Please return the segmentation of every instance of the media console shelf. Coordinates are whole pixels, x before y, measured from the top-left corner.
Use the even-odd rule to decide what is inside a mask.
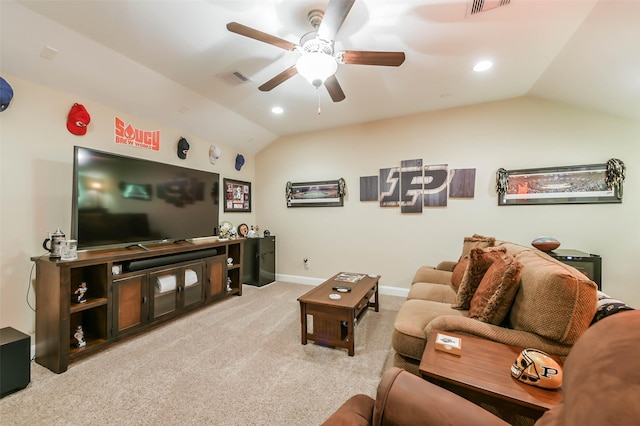
[[[61,373],[67,370],[69,364],[80,358],[104,349],[114,343],[200,308],[233,295],[242,295],[242,288],[244,239],[221,241],[212,238],[180,243],[160,243],[143,248],[116,248],[79,251],[77,260],[65,261],[39,257],[30,258],[36,263],[36,362],[56,373]],[[85,345],[79,346],[75,335],[79,325],[83,329]],[[76,291],[86,282],[86,291],[80,303]],[[232,257],[235,263],[228,266],[226,259]]]

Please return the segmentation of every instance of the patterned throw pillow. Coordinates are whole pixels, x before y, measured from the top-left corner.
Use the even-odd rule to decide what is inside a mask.
[[[472,235],[474,236],[464,238],[463,247],[462,253],[460,259],[461,259],[468,255],[473,248],[486,248],[494,246],[496,241],[494,237],[488,237],[477,234]]]
[[[469,263],[469,255],[465,256],[457,263],[452,272],[451,283],[456,292],[457,292],[460,286],[462,279],[467,268]]]
[[[590,325],[592,325],[598,321],[606,317],[617,313],[621,311],[628,310],[632,310],[634,309],[623,302],[619,300],[614,299],[610,297],[606,294],[598,290],[598,297],[596,313]]]
[[[462,278],[456,297],[456,301],[451,307],[455,309],[466,310],[470,309],[470,303],[477,288],[486,272],[494,261],[502,257],[506,254],[506,247],[490,247],[488,248],[475,248],[470,251],[469,256],[469,263]]]
[[[520,284],[520,277],[523,266],[521,262],[517,260],[510,254],[506,254],[503,258],[494,261],[485,274],[480,283],[471,301],[470,306],[469,317],[477,319],[484,322],[496,325],[501,324],[510,309]]]

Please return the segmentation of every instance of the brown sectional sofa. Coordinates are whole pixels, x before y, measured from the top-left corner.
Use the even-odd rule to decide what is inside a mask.
[[[520,347],[531,347],[565,358],[578,338],[587,330],[596,312],[597,298],[597,285],[582,273],[537,249],[477,235],[465,239],[462,256],[458,262],[441,262],[437,267],[423,266],[415,274],[410,291],[395,320],[392,342],[395,351],[394,365],[416,374],[430,331],[436,329],[481,337],[489,340]],[[469,310],[452,308],[460,299],[458,288],[461,282],[468,281],[470,256],[485,254],[490,251],[498,251],[498,256],[508,257],[518,268],[511,296],[502,302],[505,306],[498,307],[507,313],[498,325],[469,317]]]

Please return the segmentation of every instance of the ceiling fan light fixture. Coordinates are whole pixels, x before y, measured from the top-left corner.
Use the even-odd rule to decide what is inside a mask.
[[[296,68],[299,74],[316,87],[320,87],[328,77],[334,75],[337,70],[338,65],[334,57],[324,53],[318,52],[311,52],[309,53],[304,53],[298,60],[296,64]]]

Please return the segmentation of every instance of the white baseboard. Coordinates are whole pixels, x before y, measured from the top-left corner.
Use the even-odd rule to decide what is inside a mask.
[[[328,278],[316,278],[299,276],[279,274],[276,274],[276,280],[309,285],[318,285],[324,282]],[[379,286],[379,293],[381,294],[394,296],[407,297],[409,289],[396,287],[384,286]]]

